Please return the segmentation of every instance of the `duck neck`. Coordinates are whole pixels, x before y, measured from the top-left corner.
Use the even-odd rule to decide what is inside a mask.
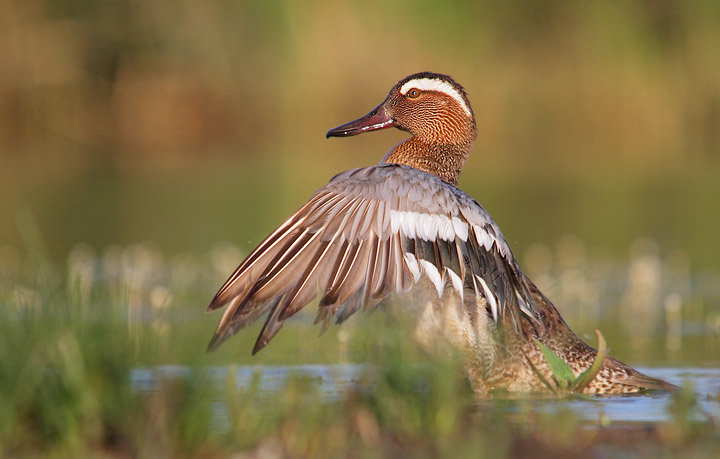
[[[468,157],[473,144],[473,140],[457,143],[440,143],[424,140],[414,136],[398,144],[389,151],[381,163],[406,165],[434,175],[453,186],[457,186],[460,173]]]

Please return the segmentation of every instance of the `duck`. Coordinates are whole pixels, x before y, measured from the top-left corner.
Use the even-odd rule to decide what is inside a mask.
[[[347,137],[388,128],[403,130],[411,135],[390,149],[378,164],[339,173],[310,197],[309,201],[271,233],[244,260],[216,293],[206,312],[225,309],[207,349],[212,350],[252,322],[267,316],[252,351],[253,355],[266,346],[288,319],[320,296],[315,323],[325,330],[332,320],[339,325],[358,311],[381,308],[411,325],[413,338],[424,348],[433,349],[442,341],[462,353],[467,378],[476,393],[551,391],[552,371],[539,343],[564,360],[576,377],[592,365],[598,352],[577,336],[569,327],[553,304],[522,271],[498,225],[481,205],[458,187],[458,180],[478,134],[474,112],[464,88],[448,75],[422,71],[399,80],[380,104],[363,117],[330,129],[325,137]],[[582,391],[588,394],[634,394],[652,390],[673,390],[673,385],[645,375],[608,355],[594,378]]]

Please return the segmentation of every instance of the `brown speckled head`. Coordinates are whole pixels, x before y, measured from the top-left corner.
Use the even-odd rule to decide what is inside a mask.
[[[463,88],[448,76],[430,73],[419,73],[403,79],[393,87],[384,103],[384,107],[389,116],[396,121],[398,127],[411,133],[415,136],[430,143],[447,144],[457,144],[475,141],[475,120],[470,103]]]
[[[433,174],[456,186],[458,177],[475,140],[477,130],[473,112],[464,89],[449,76],[435,73],[424,72],[408,76],[395,84],[384,101],[367,115],[354,121],[339,126],[327,132],[327,137],[349,136],[383,128],[394,127],[412,133],[411,138],[397,145],[386,155],[382,162],[404,164]]]

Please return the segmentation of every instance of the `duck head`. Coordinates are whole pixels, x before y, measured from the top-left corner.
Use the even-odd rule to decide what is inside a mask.
[[[369,113],[358,119],[334,128],[327,132],[326,137],[343,137],[386,128],[393,127],[409,132],[412,136],[389,151],[383,160],[384,163],[405,164],[435,175],[454,185],[476,138],[477,130],[473,112],[464,89],[448,75],[424,72],[408,76],[395,84],[384,101]]]

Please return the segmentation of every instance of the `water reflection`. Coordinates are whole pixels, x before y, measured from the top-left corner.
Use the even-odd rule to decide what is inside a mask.
[[[208,367],[205,372],[220,387],[228,381],[229,372],[234,371],[238,391],[249,388],[255,377],[259,395],[258,404],[283,391],[290,376],[300,376],[315,381],[323,400],[329,403],[341,401],[351,393],[373,385],[366,380],[368,365],[356,364],[339,364],[335,365],[267,366]],[[654,423],[670,421],[672,415],[668,408],[674,397],[669,393],[657,393],[645,396],[616,396],[585,399],[569,399],[559,400],[551,398],[526,400],[518,399],[506,404],[505,408],[509,414],[527,409],[527,403],[532,404],[532,408],[536,413],[551,414],[571,410],[580,420],[593,421],[604,419],[614,422]],[[637,368],[643,373],[660,378],[682,387],[687,382],[691,382],[696,394],[698,411],[691,413],[691,419],[706,420],[706,414],[716,417],[720,414],[720,369],[712,368]],[[163,380],[189,377],[193,369],[181,366],[160,366],[134,369],[130,375],[133,391],[150,394],[160,390]],[[221,400],[215,410],[218,416],[217,425],[222,425],[227,412]],[[493,401],[477,403],[482,406]]]

